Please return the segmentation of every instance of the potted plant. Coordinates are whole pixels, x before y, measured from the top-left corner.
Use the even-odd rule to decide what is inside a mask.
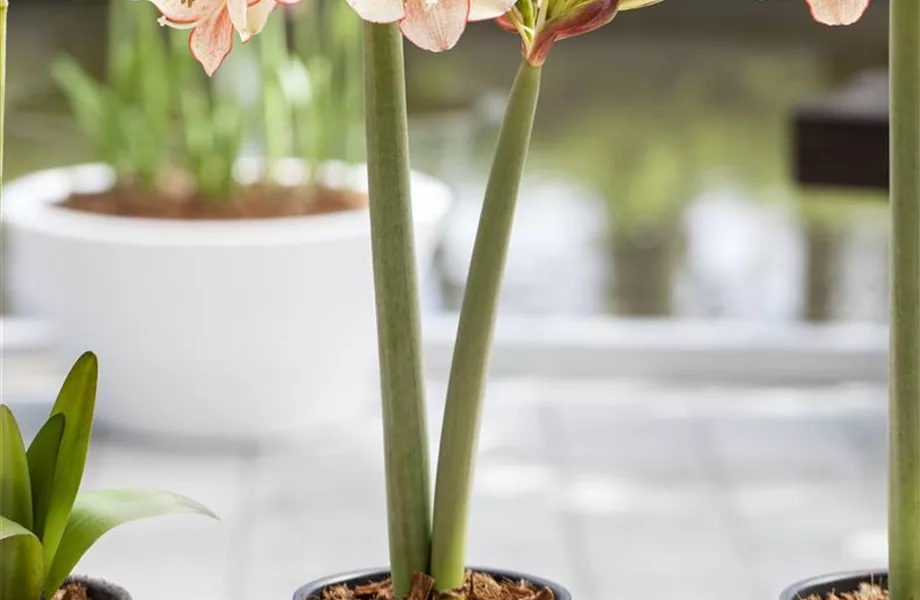
[[[35,173],[8,184],[3,207],[10,237],[10,297],[15,306],[49,320],[57,357],[68,357],[86,345],[94,348],[105,364],[99,423],[134,432],[234,440],[293,435],[345,419],[374,397],[375,344],[370,232],[361,144],[360,21],[344,3],[312,2],[277,10],[264,35],[226,65],[242,76],[206,80],[187,52],[189,32],[172,32],[157,26],[154,8],[147,3],[112,0],[110,64],[104,83],[97,82],[71,60],[61,60],[53,69],[101,163]],[[433,253],[438,225],[451,200],[447,187],[430,177],[412,174],[413,187],[420,199],[412,219],[419,233],[418,255],[423,269]],[[276,3],[267,0],[250,8],[250,26],[257,27]],[[215,69],[223,54],[202,54]],[[190,35],[195,41],[207,27],[198,23]],[[206,0],[195,0],[196,9],[207,8]],[[282,12],[291,17],[289,33]]]
[[[888,568],[818,577],[796,583],[781,593],[782,600],[813,598],[859,597],[865,600],[915,600],[920,597],[920,333],[920,179],[920,13],[920,4],[914,0],[890,0],[890,132],[891,300],[890,329],[889,534]],[[813,1],[816,18],[850,13],[845,22],[851,22],[869,5],[869,0],[837,3]]]
[[[85,353],[77,360],[63,384],[47,420],[26,450],[17,422],[8,406],[0,404],[0,598],[14,600],[131,600],[126,591],[108,582],[70,574],[83,555],[104,533],[121,524],[158,515],[196,513],[214,517],[207,509],[192,500],[167,492],[144,490],[79,491],[93,423],[97,378],[97,359],[92,353]]]
[[[612,20],[618,10],[649,5],[649,0],[590,0],[586,2],[451,0],[424,3],[413,0],[351,0],[365,22],[365,99],[369,188],[378,318],[391,569],[353,574],[311,582],[296,592],[295,599],[324,598],[392,597],[419,600],[434,598],[568,600],[572,597],[562,586],[539,577],[492,569],[466,568],[466,534],[475,454],[494,326],[516,200],[536,113],[542,66],[554,41],[596,29]],[[416,276],[413,267],[410,199],[402,35],[426,50],[445,51],[455,44],[469,21],[498,18],[504,28],[521,36],[523,61],[511,90],[487,186],[462,306],[447,393],[432,506],[429,488],[424,392],[422,387]]]
[[[495,318],[516,200],[535,116],[542,67],[553,42],[604,26],[619,11],[653,4],[652,0],[543,0],[349,0],[364,20],[365,104],[371,230],[374,263],[391,569],[353,573],[314,582],[297,591],[294,598],[406,598],[426,600],[430,597],[568,600],[571,595],[561,586],[541,578],[505,571],[466,568],[465,541],[477,438]],[[425,407],[420,346],[420,329],[407,141],[407,127],[402,35],[426,50],[445,51],[457,42],[469,20],[499,19],[502,27],[521,36],[523,60],[510,95],[485,196],[462,308],[447,394],[433,504],[430,498]],[[163,6],[166,0],[155,0],[172,23],[196,19],[191,7]],[[231,10],[239,11],[245,0],[227,0]],[[206,44],[195,53],[207,56]]]

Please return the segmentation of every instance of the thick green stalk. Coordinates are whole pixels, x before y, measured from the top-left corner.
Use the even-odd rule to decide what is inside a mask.
[[[920,0],[890,0],[891,142],[891,191],[892,253],[890,401],[890,499],[889,532],[890,591],[892,600],[920,600]]]
[[[517,74],[502,126],[485,196],[461,311],[448,388],[441,438],[435,495],[432,549],[432,574],[440,591],[461,587],[464,578],[466,535],[473,469],[497,308],[518,192],[528,150],[538,97],[541,70],[524,62]]]
[[[365,105],[371,229],[376,298],[384,436],[390,555],[391,568],[395,595],[403,598],[408,592],[413,572],[427,572],[430,558],[430,494],[424,387],[421,356],[419,303],[411,207],[404,66],[402,38],[397,25],[364,23],[365,70]]]
[[[6,74],[7,52],[7,24],[8,0],[0,0],[0,205],[2,205],[3,173],[4,155],[4,151],[6,99]]]

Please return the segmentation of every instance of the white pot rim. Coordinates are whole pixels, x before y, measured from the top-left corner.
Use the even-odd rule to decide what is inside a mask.
[[[326,214],[253,219],[195,220],[161,219],[98,214],[64,208],[58,205],[71,192],[99,192],[114,184],[114,173],[107,164],[93,163],[38,171],[15,180],[5,186],[1,208],[3,222],[19,229],[45,235],[96,242],[151,246],[269,246],[349,238],[366,237],[370,229],[367,208]],[[413,215],[415,223],[437,223],[449,209],[451,192],[445,184],[431,176],[413,172],[411,178],[413,197]],[[332,187],[367,192],[366,166],[331,163],[323,167],[323,177]],[[279,179],[292,184],[305,180],[308,165],[297,159],[286,159],[279,164]],[[248,160],[238,164],[240,180],[254,180],[260,161]]]

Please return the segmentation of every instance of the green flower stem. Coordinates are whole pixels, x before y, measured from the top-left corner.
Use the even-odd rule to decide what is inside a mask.
[[[7,47],[7,26],[8,0],[0,0],[0,203],[2,201],[4,151],[6,99],[6,79]]]
[[[890,0],[891,146],[891,191],[892,253],[890,401],[890,502],[889,531],[890,591],[892,600],[920,600],[920,0]]]
[[[502,126],[485,196],[462,306],[448,389],[441,439],[435,494],[431,572],[438,590],[443,591],[460,587],[464,579],[466,534],[473,468],[497,308],[518,191],[528,150],[538,98],[541,70],[524,62],[521,66],[514,83]]]
[[[397,25],[364,23],[365,103],[371,230],[376,297],[382,402],[391,572],[395,597],[403,597],[408,593],[413,572],[428,572],[431,528],[428,447],[421,353],[418,290],[411,207],[404,64],[402,38]]]

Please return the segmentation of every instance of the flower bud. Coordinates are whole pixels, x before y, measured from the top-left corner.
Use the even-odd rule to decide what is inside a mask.
[[[560,40],[590,32],[610,22],[616,15],[620,0],[590,0],[569,8],[553,18],[543,29],[537,32],[534,41],[526,58],[530,64],[537,66],[543,64],[553,43]]]
[[[522,38],[522,54],[531,65],[538,66],[543,64],[554,42],[593,31],[609,23],[620,10],[640,8],[661,2],[663,0],[518,0],[513,9],[498,19],[498,24],[507,31],[519,33]]]

